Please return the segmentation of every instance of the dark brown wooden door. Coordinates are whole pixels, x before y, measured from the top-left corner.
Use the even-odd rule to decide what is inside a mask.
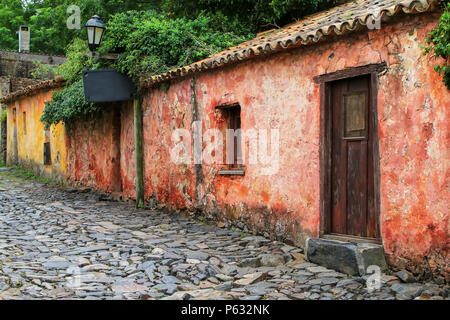
[[[371,115],[372,111],[370,92],[370,77],[359,77],[337,81],[331,84],[332,123],[331,168],[331,233],[363,237],[378,238],[377,225],[377,218],[374,207],[373,176],[373,162],[368,160],[373,158],[373,132]]]

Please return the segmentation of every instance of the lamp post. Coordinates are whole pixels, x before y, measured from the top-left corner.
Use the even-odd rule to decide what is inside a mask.
[[[88,20],[85,26],[86,28],[88,40],[88,44],[90,51],[94,54],[95,50],[100,46],[103,36],[105,30],[105,26],[98,15],[93,15],[92,18]]]

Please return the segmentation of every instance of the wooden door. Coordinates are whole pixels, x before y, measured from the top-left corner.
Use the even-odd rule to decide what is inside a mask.
[[[331,83],[331,110],[332,114],[331,167],[331,233],[361,237],[378,238],[377,225],[377,217],[374,206],[374,190],[373,185],[374,177],[373,162],[369,160],[373,158],[373,134],[371,96],[370,87],[370,76],[341,80]]]

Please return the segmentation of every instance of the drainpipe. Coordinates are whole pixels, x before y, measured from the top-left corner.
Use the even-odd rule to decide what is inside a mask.
[[[134,113],[135,144],[135,153],[136,175],[136,207],[141,209],[144,205],[144,194],[143,171],[143,117],[141,103],[141,96],[137,93],[133,101]]]

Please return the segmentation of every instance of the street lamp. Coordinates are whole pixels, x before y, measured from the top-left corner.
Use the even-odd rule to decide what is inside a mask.
[[[105,30],[105,26],[98,15],[94,15],[90,20],[88,20],[85,26],[87,31],[89,49],[94,53],[94,52],[100,45]]]
[[[98,102],[108,102],[132,100],[136,94],[136,89],[131,78],[113,69],[97,69],[95,70],[85,70],[82,72],[85,97],[86,101],[95,103]],[[105,30],[105,26],[98,15],[94,15],[85,25],[88,39],[88,44],[91,54],[87,53],[85,55],[94,59],[95,62],[99,62],[100,59],[114,60],[118,60],[118,54],[104,53],[96,56],[95,52],[100,46]]]

